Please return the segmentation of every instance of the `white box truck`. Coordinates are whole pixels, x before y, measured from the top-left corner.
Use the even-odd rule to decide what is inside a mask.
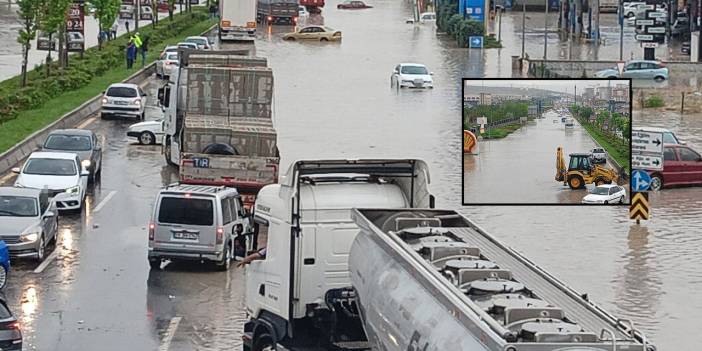
[[[254,41],[256,29],[257,4],[257,0],[221,0],[219,3],[220,22],[219,23],[219,41]]]

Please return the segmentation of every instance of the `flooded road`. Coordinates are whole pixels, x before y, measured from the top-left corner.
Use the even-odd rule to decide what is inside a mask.
[[[574,128],[565,128],[560,115],[551,110],[544,114],[544,118],[531,120],[523,127],[504,138],[500,139],[478,141],[479,155],[464,154],[463,158],[464,166],[464,204],[514,203],[535,204],[580,203],[582,199],[595,185],[589,183],[586,189],[572,190],[561,182],[555,181],[556,169],[556,148],[563,147],[566,167],[569,161],[568,154],[587,152],[598,146],[584,128],[576,120]]]
[[[57,258],[36,274],[36,263],[18,261],[14,263],[6,293],[11,308],[23,324],[26,350],[240,350],[244,317],[244,280],[241,268],[219,273],[207,266],[167,264],[161,271],[150,271],[147,261],[147,229],[152,203],[160,187],[176,180],[174,170],[166,166],[158,146],[136,146],[125,136],[129,122],[95,120],[86,126],[105,137],[103,179],[88,199],[84,213],[61,218]],[[317,43],[283,42],[279,36],[290,28],[277,27],[269,32],[261,30],[256,44],[259,56],[267,56],[275,75],[275,123],[278,130],[282,170],[298,158],[419,157],[429,162],[438,207],[453,209],[461,204],[461,133],[456,127],[461,117],[461,77],[511,76],[510,65],[494,59],[495,51],[471,51],[454,48],[450,42],[437,39],[431,27],[406,25],[403,20],[411,15],[410,7],[403,2],[380,0],[368,11],[336,11],[336,0],[326,5],[325,24],[343,31],[342,43]],[[653,195],[653,202],[667,208],[654,208],[652,221],[632,227],[624,207],[465,207],[461,209],[490,232],[621,318],[632,318],[662,350],[696,351],[698,343],[695,337],[702,308],[702,277],[698,268],[702,263],[699,193],[683,191]],[[389,80],[393,65],[407,61],[424,63],[434,72],[435,88],[430,91],[398,91],[390,89]],[[555,149],[550,152],[547,180],[554,176]],[[159,109],[149,108],[147,118],[159,117]],[[155,83],[146,92],[155,97]],[[654,111],[648,119],[661,118]]]

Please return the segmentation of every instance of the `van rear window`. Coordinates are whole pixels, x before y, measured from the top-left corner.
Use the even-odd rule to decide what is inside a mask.
[[[158,219],[159,223],[168,223],[190,225],[209,226],[213,224],[213,201],[208,199],[169,197],[165,197],[161,199]]]

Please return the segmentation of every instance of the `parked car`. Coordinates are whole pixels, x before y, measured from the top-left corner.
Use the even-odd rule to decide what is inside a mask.
[[[16,187],[40,189],[48,188],[48,196],[53,198],[58,210],[71,210],[80,209],[85,198],[89,173],[81,164],[79,156],[74,153],[46,152],[38,151],[32,153],[21,168],[12,168],[13,172],[19,174],[15,183]]]
[[[167,53],[156,62],[156,72],[157,76],[164,78],[169,77],[174,69],[177,70],[179,63],[178,54],[173,52],[169,52],[171,53]]]
[[[211,44],[208,38],[203,36],[190,36],[185,39],[184,42],[195,43],[199,49],[204,50],[211,50],[212,48]]]
[[[41,262],[45,257],[47,244],[57,238],[58,220],[56,203],[49,198],[49,191],[42,189],[0,187],[0,238],[4,243],[12,256],[21,257],[32,257]],[[0,271],[0,278],[9,271],[9,261],[7,265],[0,263],[5,272]],[[4,256],[0,248],[0,261],[4,261]]]
[[[702,185],[702,157],[698,152],[687,146],[676,144],[664,144],[664,158],[662,171],[656,171],[650,170],[651,181],[650,186],[651,190],[659,190],[665,187],[688,185]]]
[[[127,133],[128,137],[136,138],[139,144],[148,145],[161,144],[164,133],[163,123],[163,119],[156,119],[158,120],[153,120],[141,122],[129,126]]]
[[[7,245],[4,240],[0,240],[0,289],[4,289],[7,283],[8,278],[10,270],[10,258],[9,249]],[[0,217],[5,216],[4,212],[0,209]],[[2,202],[1,198],[0,202]]]
[[[66,32],[67,38],[67,45],[70,51],[71,50],[80,50],[84,49],[84,41],[85,41],[83,36],[84,35],[79,32],[68,32],[67,34]]]
[[[372,8],[372,6],[370,6],[359,0],[344,0],[343,2],[337,5],[338,10],[339,9],[363,9]]]
[[[177,48],[181,48],[188,49],[196,50],[199,48],[197,44],[193,42],[181,42],[177,44]]]
[[[593,189],[591,193],[585,196],[582,200],[582,204],[612,204],[616,203],[623,204],[626,202],[626,190],[624,187],[614,184],[606,184],[597,186]]]
[[[102,147],[100,140],[93,131],[81,129],[67,129],[63,130],[55,130],[49,133],[42,147],[42,151],[76,153],[80,158],[82,166],[90,172],[90,181],[94,181],[101,173]]]
[[[652,79],[656,81],[663,81],[669,79],[669,69],[662,63],[657,61],[647,60],[632,60],[627,62],[621,75],[620,75],[617,67],[612,68],[599,71],[595,73],[595,77],[612,79],[619,78],[646,79]]]
[[[297,28],[295,32],[287,33],[283,35],[283,40],[288,40],[292,41],[299,40],[332,41],[339,41],[342,37],[342,33],[329,27],[317,25],[310,25],[303,27]]]
[[[151,269],[159,269],[163,259],[190,260],[206,260],[215,262],[220,270],[228,270],[236,247],[235,241],[239,240],[238,236],[252,232],[250,217],[244,208],[239,194],[235,188],[208,186],[173,184],[162,189],[158,194],[149,226],[148,259]]]
[[[602,148],[595,148],[591,150],[591,151],[593,162],[598,163],[606,163],[607,159],[607,152]]]
[[[419,22],[420,24],[431,23],[435,23],[436,21],[436,14],[433,12],[424,12],[426,13],[421,13],[419,16]],[[415,23],[415,21],[414,17],[411,17],[406,19],[406,23],[411,23],[409,24]]]
[[[425,65],[414,63],[400,63],[395,67],[391,76],[391,87],[396,87],[400,88],[404,87],[413,88],[433,88],[433,77],[432,79],[433,72],[430,72]]]
[[[681,46],[681,53],[686,55],[690,55],[691,53],[691,45],[690,41],[685,41],[687,42],[683,42]]]
[[[8,306],[4,296],[0,295],[0,346],[3,351],[22,351],[22,339],[21,326],[15,316],[13,315]]]
[[[634,127],[633,131],[639,131],[655,133],[661,133],[663,138],[662,142],[665,144],[676,144],[685,145],[686,142],[682,140],[675,134],[671,131],[667,129],[654,127]]]
[[[177,52],[178,48],[178,46],[176,45],[168,45],[170,46],[166,46],[161,52],[159,56],[159,59],[163,59],[167,53]]]
[[[690,25],[688,17],[678,17],[675,21],[671,27],[671,35],[675,37],[679,37],[686,38],[690,36]]]
[[[147,95],[137,84],[121,83],[117,83],[109,86],[105,92],[102,99],[101,118],[105,118],[108,116],[121,116],[130,117],[143,120],[145,116],[145,108]]]

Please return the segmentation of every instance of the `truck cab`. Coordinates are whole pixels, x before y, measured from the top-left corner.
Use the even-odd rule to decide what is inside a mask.
[[[429,176],[427,165],[421,160],[408,159],[404,160],[348,160],[302,161],[295,162],[281,179],[279,184],[267,185],[260,190],[253,210],[254,230],[252,241],[254,248],[266,247],[267,252],[264,259],[251,262],[246,271],[246,309],[249,320],[245,325],[244,350],[261,350],[267,348],[287,349],[316,346],[329,350],[357,349],[367,341],[353,299],[348,261],[349,250],[360,228],[351,220],[351,209],[356,207],[423,208],[433,207],[434,197],[428,192]]]

